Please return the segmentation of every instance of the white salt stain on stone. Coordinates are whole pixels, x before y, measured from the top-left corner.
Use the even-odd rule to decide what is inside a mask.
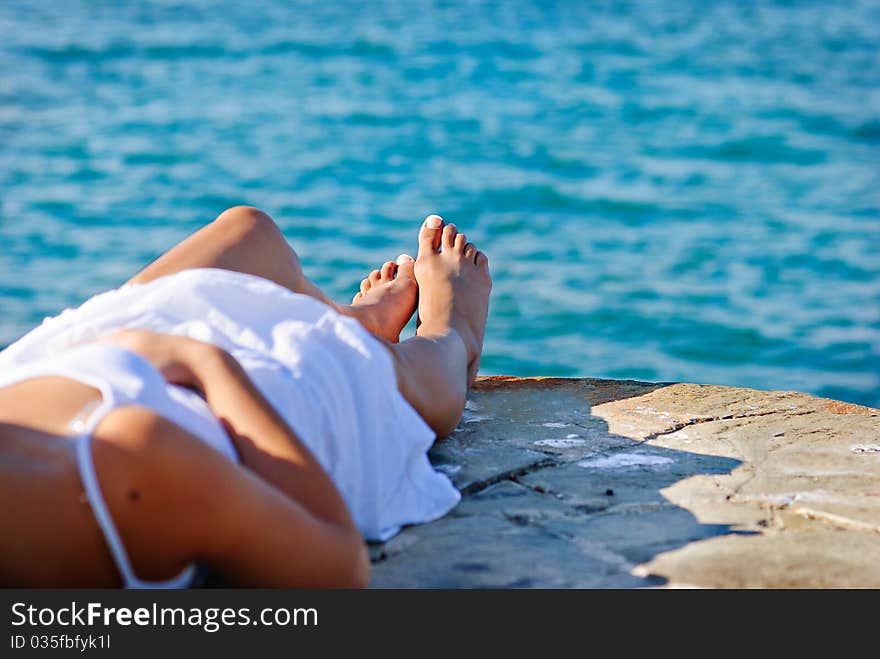
[[[740,502],[748,502],[752,501],[787,506],[800,502],[811,501],[830,501],[832,497],[815,493],[799,492],[763,493],[758,492],[742,495],[737,495],[736,500]]]
[[[447,475],[450,476],[457,474],[461,469],[461,465],[449,464],[441,464],[436,467],[437,470],[442,472]]]
[[[824,491],[820,490],[813,492],[795,492],[770,494],[760,497],[766,501],[771,501],[775,503],[791,505],[801,503],[827,503],[841,500],[840,498]]]
[[[664,411],[660,411],[650,407],[640,405],[636,407],[632,410],[636,413],[644,415],[648,415],[665,419],[671,418],[671,413]]]
[[[562,428],[567,427],[570,425],[566,423],[556,422],[548,422],[546,423],[542,423],[543,428],[544,427],[553,428]]]
[[[480,422],[494,418],[494,416],[487,414],[483,415],[479,414],[470,414],[466,410],[462,417],[462,422],[466,424],[471,423],[475,423]]]
[[[581,437],[577,434],[570,434],[565,437],[568,439],[572,439]]]
[[[624,469],[641,467],[658,468],[674,462],[671,458],[639,452],[631,452],[627,453],[617,453],[607,456],[602,456],[581,461],[577,463],[578,466],[587,469]]]
[[[577,439],[576,435],[563,439],[546,439],[535,441],[533,445],[540,446],[544,446],[552,448],[557,448],[562,449],[585,445],[587,440],[581,439]]]
[[[855,453],[873,453],[880,454],[880,445],[874,444],[858,444],[851,447],[851,451]]]
[[[839,494],[820,489],[808,492],[800,492],[795,494],[792,498],[792,502],[818,502],[823,503],[845,501],[848,497],[841,497]]]

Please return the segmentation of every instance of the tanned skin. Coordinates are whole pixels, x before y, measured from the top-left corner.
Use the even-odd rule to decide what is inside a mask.
[[[343,588],[365,587],[369,580],[369,563],[364,544],[337,489],[316,460],[228,353],[214,346],[187,338],[139,330],[122,330],[102,339],[142,355],[170,381],[199,391],[225,427],[242,461],[233,463],[176,424],[141,406],[125,406],[112,410],[95,428],[91,448],[100,486],[137,576],[148,581],[170,579],[193,561],[209,565],[231,583],[249,586]],[[454,226],[430,215],[419,230],[417,259],[404,256],[386,263],[365,278],[351,305],[336,304],[304,276],[297,256],[269,216],[253,207],[234,207],[160,257],[127,283],[137,285],[190,268],[219,267],[267,278],[297,293],[309,295],[360,321],[388,350],[394,362],[399,390],[438,435],[448,434],[457,424],[479,364],[491,285],[487,259]],[[65,377],[35,377],[0,389],[0,500],[10,503],[0,507],[0,586],[118,586],[122,582],[84,493],[67,424],[84,406],[100,399],[98,390]],[[420,318],[416,336],[400,343],[399,334],[416,309]]]

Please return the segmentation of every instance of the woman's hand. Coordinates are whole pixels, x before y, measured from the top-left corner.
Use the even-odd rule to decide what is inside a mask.
[[[202,391],[203,389],[201,381],[197,374],[198,364],[214,352],[219,351],[215,346],[187,337],[137,329],[121,329],[102,339],[137,353],[153,365],[169,383],[192,388]]]

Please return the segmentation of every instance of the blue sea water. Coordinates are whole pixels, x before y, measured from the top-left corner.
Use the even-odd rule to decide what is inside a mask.
[[[8,344],[44,318],[117,284],[228,206],[248,202],[272,213],[302,257],[307,273],[334,296],[348,299],[367,270],[414,247],[415,232],[424,215],[434,211],[455,222],[491,256],[495,285],[483,363],[483,374],[590,376],[687,381],[797,390],[880,406],[880,2],[686,1],[644,2],[526,1],[140,2],[6,0],[0,4],[0,345]]]

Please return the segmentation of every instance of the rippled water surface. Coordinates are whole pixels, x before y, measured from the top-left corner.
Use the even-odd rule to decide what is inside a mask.
[[[335,296],[350,297],[366,270],[413,247],[419,221],[432,210],[455,222],[491,255],[495,286],[482,373],[680,380],[800,390],[880,406],[880,4],[873,2],[471,2],[65,2],[5,0],[0,8],[0,345],[10,342],[44,318],[118,283],[230,204],[251,203],[271,212],[300,253],[308,273]]]

